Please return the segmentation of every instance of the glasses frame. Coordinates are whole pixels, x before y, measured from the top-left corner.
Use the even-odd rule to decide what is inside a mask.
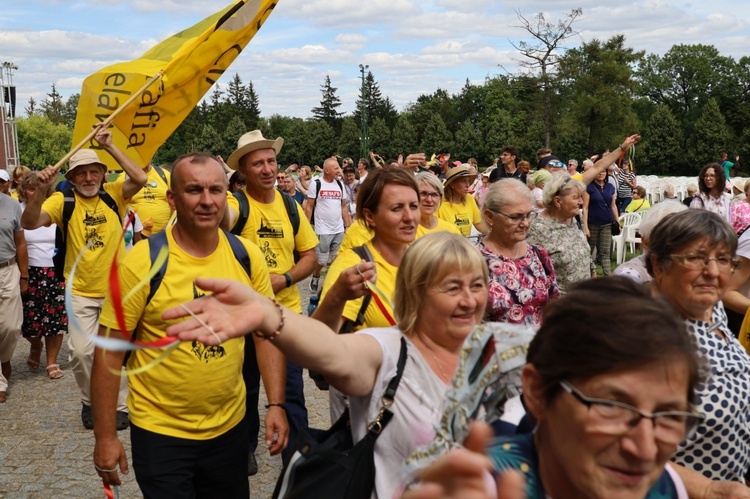
[[[438,192],[433,192],[419,191],[419,195],[420,199],[421,199],[429,197],[436,199],[441,199],[442,195]]]
[[[729,266],[722,266],[719,261],[719,258],[725,258],[723,257],[707,257],[692,253],[686,254],[670,254],[669,257],[677,263],[688,269],[702,271],[706,269],[711,261],[715,261],[719,270],[728,270],[733,273],[739,264],[739,260],[735,258],[729,257]],[[698,257],[702,258],[702,266],[695,266],[686,262],[688,257]]]
[[[691,407],[692,411],[661,411],[652,413],[648,413],[637,408],[629,404],[613,400],[588,397],[584,395],[567,381],[563,380],[559,382],[561,387],[583,405],[590,411],[593,405],[597,404],[626,409],[633,413],[634,418],[626,424],[626,429],[622,434],[626,434],[629,430],[637,426],[643,418],[651,420],[654,430],[656,430],[656,419],[660,417],[669,417],[678,416],[686,418],[685,425],[685,433],[681,441],[688,437],[698,424],[706,419],[705,415],[697,412]]]
[[[489,211],[499,214],[503,216],[510,221],[513,225],[520,225],[523,221],[528,220],[530,224],[539,214],[533,210],[525,215],[509,215],[499,211],[489,209]]]

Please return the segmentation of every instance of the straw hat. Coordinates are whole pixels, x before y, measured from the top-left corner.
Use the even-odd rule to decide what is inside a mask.
[[[254,130],[243,135],[239,138],[237,148],[229,157],[226,162],[229,167],[234,170],[238,169],[240,159],[247,154],[260,149],[273,149],[278,155],[284,143],[284,139],[280,137],[274,140],[264,138],[260,130]]]
[[[475,181],[478,175],[470,173],[470,169],[468,164],[451,168],[447,173],[445,178],[444,185],[446,187],[453,181],[458,178],[468,177],[470,183]]]
[[[68,169],[66,173],[66,177],[73,172],[74,169],[80,166],[84,166],[93,164],[97,164],[101,166],[106,170],[107,168],[105,164],[100,159],[96,151],[89,149],[80,149],[71,156]]]

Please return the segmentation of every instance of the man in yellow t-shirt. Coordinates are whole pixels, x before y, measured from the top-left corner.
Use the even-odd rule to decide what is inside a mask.
[[[55,224],[62,229],[67,222],[65,259],[63,276],[72,293],[73,317],[70,317],[68,341],[71,367],[81,394],[82,406],[81,419],[85,428],[92,429],[94,424],[91,412],[90,381],[94,349],[90,336],[97,335],[100,312],[108,286],[109,266],[117,254],[125,253],[122,238],[122,220],[127,202],[146,182],[147,178],[142,168],[114,145],[109,131],[101,126],[94,137],[100,147],[114,158],[130,178],[119,184],[102,183],[107,170],[94,149],[81,149],[72,156],[65,177],[73,186],[73,190],[66,193],[58,192],[45,200],[47,191],[56,180],[58,170],[50,165],[38,174],[40,184],[33,196],[29,198],[22,219],[23,228],[30,230]],[[118,429],[125,429],[128,424],[126,400],[127,384],[123,379],[118,402]],[[69,220],[65,220],[66,197],[76,202]],[[69,273],[79,253],[83,254],[74,276]],[[80,329],[73,328],[77,324]]]
[[[230,195],[223,223],[225,227],[256,243],[264,254],[269,271],[273,290],[277,300],[286,307],[298,313],[302,312],[299,291],[294,284],[308,277],[312,272],[317,261],[315,249],[318,239],[302,209],[297,203],[293,203],[299,225],[295,231],[282,194],[275,186],[278,169],[276,158],[283,144],[283,138],[272,140],[264,139],[260,131],[256,130],[239,137],[237,150],[231,154],[226,163],[230,168],[240,171],[246,179],[246,186],[238,195],[243,196],[249,204],[248,218],[240,228],[240,203],[236,197]],[[301,367],[287,361],[286,388],[286,409],[290,427],[290,441],[294,441],[298,430],[308,426],[308,419],[305,405]],[[259,428],[258,409],[258,390],[260,378],[252,350],[253,344],[247,343],[247,360],[243,370],[248,393],[248,417],[250,421],[249,465],[248,474],[257,473],[257,466],[253,466]],[[300,256],[295,264],[295,250]],[[290,456],[285,451],[284,460]]]
[[[142,236],[149,237],[153,234],[164,230],[172,214],[172,210],[167,200],[167,192],[170,180],[170,172],[158,166],[148,164],[144,170],[147,175],[147,182],[139,192],[130,199],[130,206],[138,215],[143,225]],[[128,175],[124,174],[119,176],[115,182],[120,183],[125,181]]]
[[[159,363],[153,364],[164,352],[160,349],[135,350],[127,361],[127,368],[138,373],[129,377],[128,403],[131,413],[131,439],[136,479],[145,497],[171,497],[178,491],[186,496],[247,498],[249,494],[247,477],[247,424],[245,420],[245,391],[242,381],[245,338],[210,347],[197,342],[183,342]],[[167,244],[169,255],[161,282],[152,290],[153,282],[141,287],[129,300],[123,303],[125,327],[129,332],[137,329],[137,340],[148,342],[162,339],[169,324],[161,318],[163,310],[203,295],[193,282],[200,276],[231,278],[251,286],[264,296],[273,297],[269,276],[262,253],[254,243],[218,230],[226,203],[226,179],[221,165],[207,153],[193,153],[179,157],[175,163],[172,190],[168,191],[168,200],[178,215],[176,224],[161,235],[136,245],[124,258],[119,271],[124,296],[146,278],[149,268],[151,244]],[[96,416],[94,462],[101,477],[110,485],[119,485],[118,465],[123,472],[127,457],[115,431],[115,409],[118,380],[108,367],[122,365],[124,352],[97,349],[92,378],[93,409]],[[269,401],[266,428],[271,454],[279,453],[287,442],[288,428],[283,409],[284,356],[269,342],[253,337],[255,343]],[[124,338],[117,321],[112,296],[108,295],[102,312],[99,335],[110,333],[114,338]]]

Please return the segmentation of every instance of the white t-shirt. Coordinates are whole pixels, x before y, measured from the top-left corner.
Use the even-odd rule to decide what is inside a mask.
[[[346,195],[346,191],[343,187],[343,181],[339,187],[339,181],[335,180],[327,182],[322,176],[318,179],[310,182],[308,192],[308,198],[315,199],[314,218],[312,221],[316,234],[334,234],[343,233],[345,230],[342,212],[342,199],[347,199]],[[320,193],[316,192],[319,180],[320,184]]]
[[[535,187],[532,191],[532,195],[534,199],[534,204],[532,208],[536,213],[539,213],[545,209],[544,206],[539,206],[543,201],[543,189],[539,188],[540,187]]]
[[[419,447],[429,444],[434,439],[434,428],[438,421],[442,402],[448,388],[431,369],[412,342],[407,338],[407,359],[391,410],[394,416],[376,441],[374,458],[376,471],[374,498],[390,499],[403,480],[403,465],[407,457]],[[354,334],[368,334],[378,341],[383,351],[383,362],[376,378],[372,392],[364,397],[349,397],[353,439],[356,443],[366,434],[368,425],[375,420],[381,407],[381,397],[392,377],[396,376],[396,368],[401,348],[400,341],[402,334],[396,327],[365,329]]]
[[[48,227],[43,226],[33,230],[24,230],[28,253],[28,265],[31,267],[44,267],[48,268],[54,266],[53,257],[55,253],[56,224],[52,224]],[[21,203],[21,208],[25,209],[26,203]]]
[[[130,209],[128,209],[124,218],[123,223],[125,226],[125,234],[124,238],[127,252],[133,247],[133,241],[134,233],[143,232],[143,226],[138,214]],[[132,223],[129,223],[129,218],[131,212],[134,216]]]

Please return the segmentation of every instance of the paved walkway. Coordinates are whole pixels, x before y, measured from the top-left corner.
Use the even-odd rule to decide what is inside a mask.
[[[105,497],[100,480],[93,467],[92,455],[94,443],[93,432],[83,429],[80,418],[80,401],[78,389],[67,361],[67,336],[59,360],[65,376],[58,380],[49,380],[42,366],[36,371],[30,371],[26,363],[29,350],[28,342],[21,337],[12,360],[13,373],[6,403],[0,405],[0,498],[27,499],[69,498],[74,499],[99,499]],[[271,457],[258,451],[259,474],[249,478],[252,499],[269,498],[282,465],[279,457]],[[320,392],[309,379],[305,370],[305,391],[311,426],[321,428],[330,426],[327,392]],[[131,471],[120,488],[121,499],[142,497]],[[310,293],[305,281],[299,284],[305,312]],[[127,429],[119,434],[130,458],[130,438]],[[261,414],[265,412],[262,406],[266,400],[261,400]]]

